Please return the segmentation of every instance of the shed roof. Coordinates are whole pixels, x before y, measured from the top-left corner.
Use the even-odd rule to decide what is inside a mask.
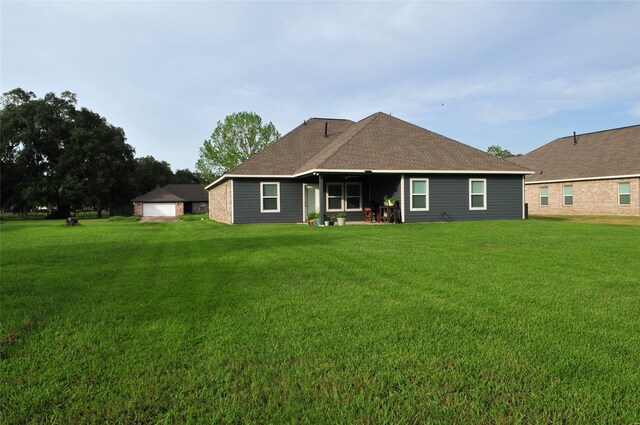
[[[536,149],[525,155],[509,158],[513,163],[532,169],[536,173],[526,177],[526,182],[558,181],[576,179],[583,179],[613,176],[640,175],[640,125],[624,127],[577,135],[574,143],[573,135],[559,138]]]
[[[133,202],[208,202],[208,197],[207,193],[201,185],[197,184],[171,184],[156,188],[149,192],[134,199]]]

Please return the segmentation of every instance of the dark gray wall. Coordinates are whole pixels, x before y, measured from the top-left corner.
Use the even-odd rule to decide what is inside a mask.
[[[405,222],[443,221],[447,218],[440,213],[445,212],[451,220],[522,219],[522,175],[415,175],[405,174],[404,186]],[[317,177],[303,179],[233,179],[234,207],[234,223],[298,223],[303,221],[303,200],[302,183],[317,183]],[[324,175],[324,182],[362,182],[363,207],[367,207],[371,201],[381,204],[385,194],[400,200],[401,175],[364,175],[360,176]],[[410,209],[410,177],[429,177],[429,211],[411,212]],[[260,213],[260,185],[261,181],[280,182],[280,213]],[[487,178],[487,210],[469,210],[469,178]],[[347,212],[347,220],[356,221],[363,220],[363,212]],[[372,185],[369,192],[369,181]],[[331,211],[331,215],[338,214]]]
[[[233,205],[234,223],[238,224],[257,223],[297,223],[302,222],[303,216],[302,180],[284,179],[244,179],[233,178]],[[261,213],[260,208],[260,181],[271,182],[280,182],[280,213]]]
[[[405,192],[405,222],[443,221],[447,219],[440,213],[445,212],[453,221],[466,220],[505,219],[522,219],[522,176],[518,175],[415,175],[405,174],[404,188]],[[429,178],[429,211],[410,211],[410,179],[418,177]],[[487,210],[469,210],[469,178],[486,178]]]

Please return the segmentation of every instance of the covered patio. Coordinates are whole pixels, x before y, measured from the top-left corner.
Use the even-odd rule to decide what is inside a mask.
[[[310,213],[318,212],[322,221],[337,214],[344,213],[349,223],[402,223],[401,198],[402,192],[401,188],[402,174],[378,174],[368,171],[350,174],[326,173],[314,173],[303,180],[304,221]],[[385,200],[392,199],[392,205],[385,205]]]

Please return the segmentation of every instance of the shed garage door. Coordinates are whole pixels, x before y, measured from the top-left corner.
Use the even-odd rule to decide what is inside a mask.
[[[143,216],[151,217],[172,216],[176,216],[176,203],[143,203]]]

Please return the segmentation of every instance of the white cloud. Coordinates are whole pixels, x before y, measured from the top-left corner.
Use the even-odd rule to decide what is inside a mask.
[[[180,168],[193,166],[198,152],[190,146],[200,144],[225,115],[241,110],[254,110],[286,132],[310,116],[329,116],[359,119],[380,110],[425,126],[440,125],[445,130],[466,128],[488,140],[508,126],[541,125],[552,131],[556,117],[570,114],[609,128],[612,116],[624,121],[640,116],[640,3],[544,2],[340,2],[336,3],[102,2],[61,2],[45,3],[3,2],[1,19],[2,91],[19,86],[42,95],[49,91],[76,91],[81,105],[89,107],[123,128],[139,152],[167,159]]]

